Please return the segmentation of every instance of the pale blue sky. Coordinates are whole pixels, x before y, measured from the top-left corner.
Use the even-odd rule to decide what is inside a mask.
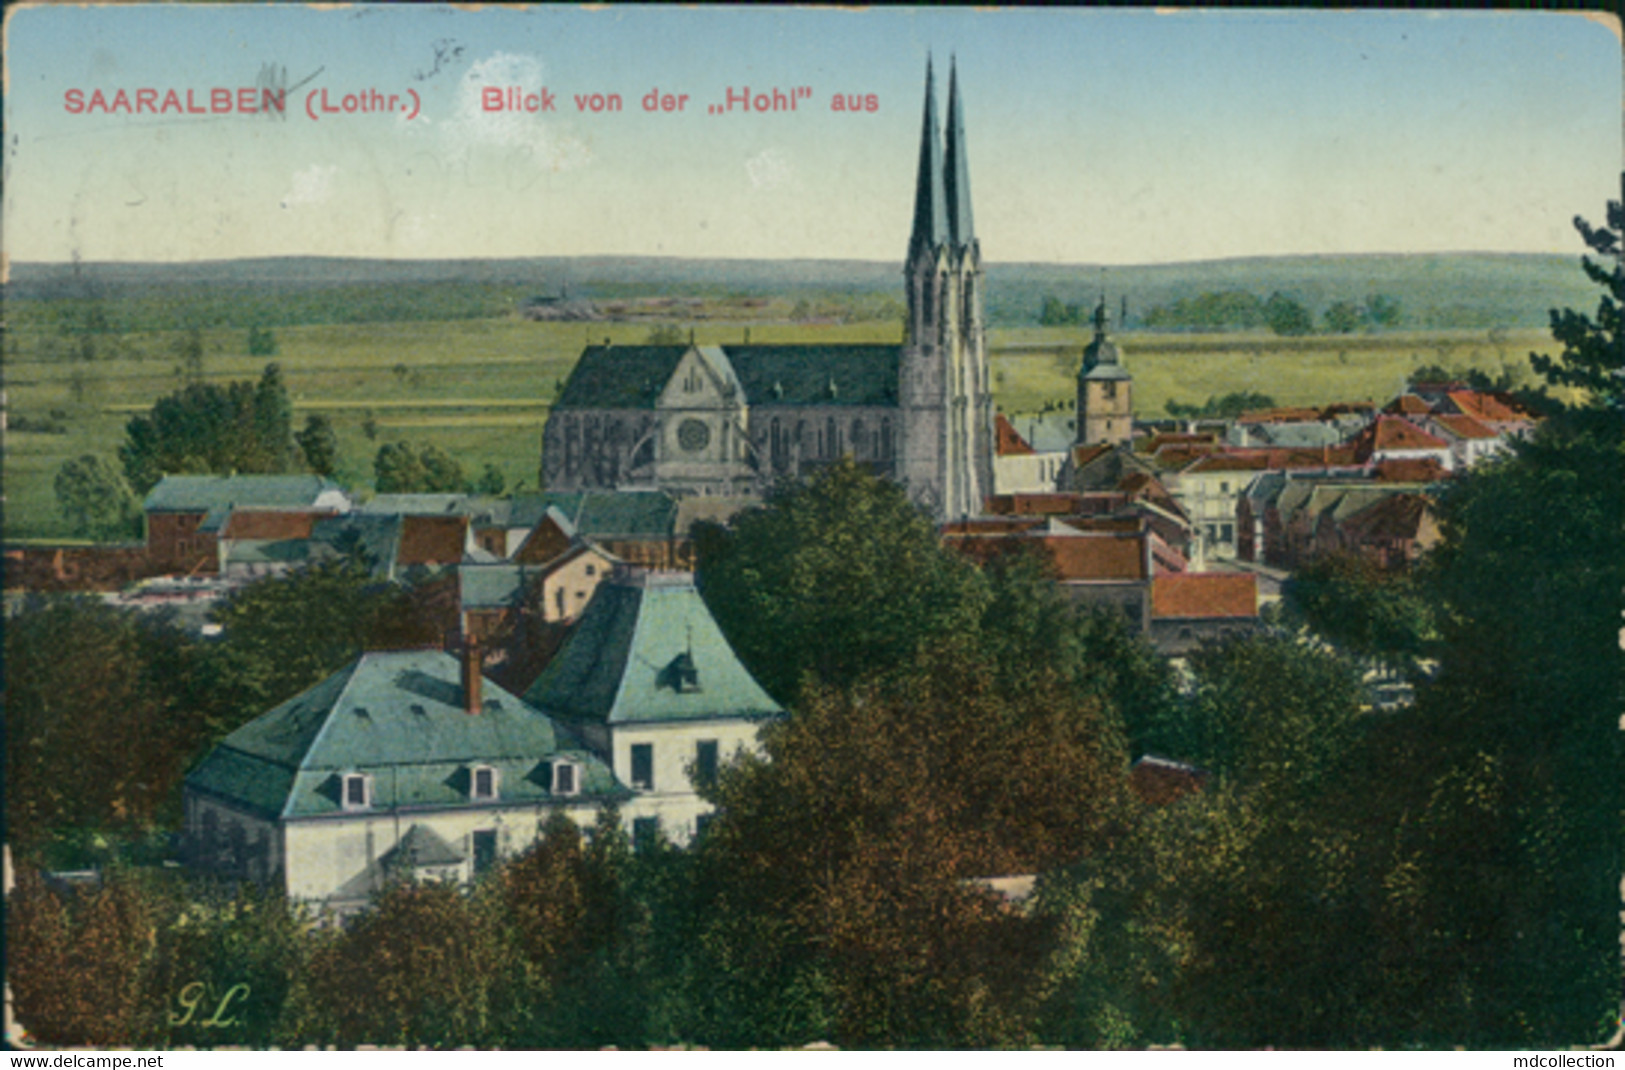
[[[1574,253],[1571,219],[1620,196],[1622,55],[1617,29],[1594,19],[1561,14],[1121,10],[511,9],[235,6],[13,8],[7,22],[5,254],[19,260],[172,260],[277,255],[408,257],[607,255],[901,259],[908,226],[926,55],[958,56],[977,223],[986,258],[996,261],[1141,263],[1252,255],[1471,250]],[[284,66],[294,92],[285,122],[260,116],[68,114],[66,91],[194,90],[254,85],[264,64]],[[304,93],[326,88],[330,101],[367,88],[422,95],[422,116],[305,116]],[[813,89],[793,114],[705,114],[727,87]],[[545,116],[482,113],[479,88],[491,82],[553,90],[559,111]],[[691,95],[684,114],[644,114],[638,101],[653,87]],[[620,92],[622,114],[579,114],[574,93]],[[844,116],[828,110],[834,93],[876,94],[876,113]]]

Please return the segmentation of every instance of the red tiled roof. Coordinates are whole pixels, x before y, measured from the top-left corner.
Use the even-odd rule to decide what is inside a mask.
[[[1184,468],[1197,458],[1211,454],[1221,449],[1217,443],[1172,443],[1158,448],[1152,455],[1153,463],[1163,469]]]
[[[1101,534],[1078,537],[1047,537],[1040,540],[1055,562],[1059,580],[1073,582],[1137,581],[1146,579],[1145,535],[1139,534],[1127,537],[1113,534]]]
[[[1426,400],[1412,393],[1405,393],[1396,397],[1383,409],[1384,413],[1413,416],[1424,415],[1432,411],[1432,407]]]
[[[465,547],[468,516],[424,516],[406,515],[401,518],[402,528],[396,559],[398,564],[405,566],[421,564],[452,564],[461,560]]]
[[[1530,415],[1509,396],[1498,393],[1464,390],[1453,390],[1448,395],[1449,399],[1461,413],[1483,420],[1494,422],[1523,422],[1530,420]]]
[[[986,512],[1001,516],[1042,516],[1066,514],[1079,512],[1082,507],[1082,496],[1068,493],[1017,493],[988,496],[985,503]]]
[[[1135,440],[1134,447],[1136,452],[1145,453],[1153,453],[1165,446],[1174,445],[1218,445],[1218,435],[1214,432],[1195,432],[1193,433],[1159,433],[1146,438]]]
[[[232,510],[220,537],[231,539],[258,540],[287,540],[310,539],[317,514],[293,511]]]
[[[1353,514],[1345,521],[1344,528],[1352,536],[1367,539],[1414,539],[1418,537],[1424,519],[1432,510],[1432,503],[1424,494],[1400,493],[1379,500]]]
[[[1145,803],[1152,806],[1166,805],[1185,795],[1200,791],[1204,788],[1208,775],[1204,770],[1185,764],[1147,755],[1137,760],[1131,767],[1129,777],[1130,789]]]
[[[1185,573],[1159,574],[1152,582],[1152,618],[1226,618],[1253,617],[1257,615],[1257,592],[1256,577],[1251,573]]]
[[[1078,445],[1073,447],[1072,454],[1072,461],[1075,468],[1081,468],[1102,456],[1112,451],[1115,447],[1109,444],[1094,444],[1092,445]]]
[[[996,413],[995,421],[996,455],[1001,456],[1030,455],[1034,453],[1033,448],[1019,434],[1014,427],[1002,413]]]
[[[1322,410],[1308,407],[1278,407],[1269,409],[1246,412],[1237,417],[1236,422],[1242,423],[1312,422],[1322,419]]]
[[[1463,414],[1446,414],[1433,417],[1434,422],[1444,427],[1459,438],[1466,439],[1490,439],[1498,437],[1496,432],[1472,416]]]
[[[1356,455],[1368,459],[1377,451],[1396,450],[1443,450],[1448,448],[1448,444],[1398,416],[1384,415],[1379,417],[1355,439]]]
[[[1042,517],[1020,516],[994,516],[945,522],[940,530],[944,537],[973,537],[1006,536],[1021,533],[1042,525],[1044,521]]]
[[[540,564],[554,560],[570,548],[572,539],[561,528],[552,516],[544,515],[513,555],[514,562],[526,564]]]
[[[1273,448],[1239,449],[1210,454],[1198,460],[1185,470],[1191,473],[1274,470],[1356,464],[1355,451],[1350,445],[1318,448]]]
[[[1379,462],[1375,467],[1377,480],[1381,482],[1409,482],[1424,483],[1435,482],[1446,478],[1449,474],[1441,463],[1434,457],[1421,458],[1392,459]]]

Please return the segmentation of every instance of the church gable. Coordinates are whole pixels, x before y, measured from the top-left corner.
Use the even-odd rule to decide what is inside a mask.
[[[690,347],[677,364],[656,404],[658,409],[719,409],[735,407],[740,401],[740,390],[732,368],[723,352],[715,347]]]

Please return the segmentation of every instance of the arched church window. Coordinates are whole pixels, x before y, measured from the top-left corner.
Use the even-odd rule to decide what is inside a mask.
[[[864,436],[864,425],[862,419],[854,419],[851,428],[850,434],[851,448],[855,457],[862,459],[866,452],[866,444]]]
[[[838,456],[840,452],[837,424],[834,418],[830,417],[826,421],[826,442],[827,452],[825,456],[832,458]]]

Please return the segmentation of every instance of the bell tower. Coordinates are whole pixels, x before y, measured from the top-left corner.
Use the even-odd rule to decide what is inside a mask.
[[[1108,337],[1109,317],[1103,295],[1094,315],[1095,338],[1086,346],[1077,381],[1076,445],[1092,445],[1102,443],[1128,445],[1132,438],[1132,378],[1121,362],[1118,347]]]

